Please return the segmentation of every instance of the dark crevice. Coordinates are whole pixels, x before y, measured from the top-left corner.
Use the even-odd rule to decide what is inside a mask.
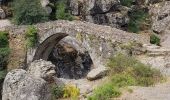
[[[57,73],[57,77],[61,78],[72,79],[79,79],[85,77],[91,68],[92,64],[93,64],[90,56],[88,52],[82,53],[80,53],[72,47],[70,45],[66,44],[65,45],[57,44],[53,49],[48,59],[48,60],[52,62],[56,67],[55,69]]]

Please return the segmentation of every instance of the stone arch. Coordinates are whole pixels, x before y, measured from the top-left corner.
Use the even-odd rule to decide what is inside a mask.
[[[39,60],[40,59],[47,60],[50,53],[55,45],[62,39],[67,36],[68,36],[68,34],[62,33],[57,33],[55,34],[54,34],[48,37],[41,43],[40,43],[35,52],[35,54],[33,58],[33,60]]]

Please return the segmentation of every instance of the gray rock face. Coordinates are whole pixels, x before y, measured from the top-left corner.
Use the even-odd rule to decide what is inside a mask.
[[[15,69],[17,70],[14,70],[8,73],[4,81],[3,87],[2,100],[50,100],[50,96],[48,88],[47,82],[40,78],[36,78],[33,76],[29,74],[24,70],[20,69]]]
[[[36,61],[32,62],[28,69],[28,73],[34,76],[34,77],[41,78],[47,81],[53,79],[51,78],[55,75],[53,74],[56,74],[55,69],[55,64],[54,66],[51,62],[42,60],[34,60]]]
[[[170,13],[170,1],[168,1],[158,4],[153,5],[153,7],[151,7],[150,12],[152,16],[153,14],[152,18],[153,26],[152,24],[152,29],[157,32],[159,33],[164,31],[165,30],[169,27],[170,27],[169,25],[170,21],[170,15],[169,17]]]
[[[169,45],[170,39],[170,1],[167,1],[153,5],[150,9],[150,13],[152,16],[152,23],[153,21],[152,28],[153,30],[161,35],[161,45],[166,47],[170,47]]]
[[[106,67],[98,67],[94,69],[93,69],[88,73],[87,78],[89,80],[95,80],[101,78],[107,74],[108,70]]]
[[[118,6],[119,4],[119,0],[71,0],[70,3],[71,10],[73,15],[79,15],[83,16],[84,20],[97,24],[108,25],[119,28],[124,25],[128,23],[128,18],[127,14],[128,10],[126,7]],[[122,9],[123,8],[125,9]]]

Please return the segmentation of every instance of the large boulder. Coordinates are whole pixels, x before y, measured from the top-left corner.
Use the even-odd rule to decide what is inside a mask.
[[[41,60],[36,60],[30,64],[29,68],[28,69],[28,73],[34,76],[34,77],[41,78],[47,81],[52,80],[54,75],[56,74],[55,68],[55,64],[54,66],[51,62],[40,59]]]
[[[31,75],[24,70],[20,69],[15,69],[17,70],[12,70],[12,71],[8,73],[4,81],[3,87],[2,100],[51,100],[47,82],[41,78],[38,78]]]
[[[3,99],[1,100],[51,100],[51,95],[49,89],[49,84],[54,81],[53,77],[56,73],[54,69],[55,67],[55,65],[54,65],[50,62],[42,60],[37,60],[33,62],[32,62],[29,67],[27,71],[21,69],[17,69],[13,70],[7,74],[7,75],[4,81],[3,88],[3,95],[2,93]]]
[[[87,75],[87,79],[91,81],[94,80],[104,77],[106,74],[107,76],[107,74],[109,70],[108,68],[104,67],[99,67],[92,69]]]

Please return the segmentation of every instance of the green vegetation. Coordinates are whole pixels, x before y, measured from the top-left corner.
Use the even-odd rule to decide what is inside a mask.
[[[132,4],[134,0],[120,0],[121,5],[129,7],[133,5]]]
[[[136,10],[132,10],[129,14],[130,20],[128,24],[128,31],[131,32],[132,32],[136,33],[140,31],[145,30],[145,28],[146,28],[150,27],[148,25],[150,24],[147,24],[151,22],[147,19],[149,19],[149,15],[148,12],[143,9],[134,9]]]
[[[39,31],[33,26],[29,26],[27,30],[26,31],[26,44],[28,48],[35,47],[38,41],[37,31]]]
[[[13,3],[13,19],[14,23],[19,24],[32,24],[45,21],[49,19],[48,18],[46,11],[41,7],[40,0],[14,0]]]
[[[163,78],[163,77],[159,71],[141,63],[137,60],[130,56],[125,55],[121,54],[119,54],[114,57],[110,58],[109,62],[108,63],[108,67],[112,68],[111,69],[110,73],[110,77],[108,81],[109,82],[107,82],[101,86],[94,90],[93,94],[89,97],[88,96],[88,100],[99,100],[100,97],[100,100],[108,100],[109,98],[113,98],[118,96],[121,94],[120,89],[129,86],[139,85],[140,86],[148,86],[153,85],[157,82],[161,81]]]
[[[153,44],[160,45],[160,38],[154,34],[153,33],[150,37],[150,43]]]
[[[8,38],[8,34],[9,33],[0,31],[0,80],[4,79],[4,78],[6,74],[6,69],[8,58],[10,52]]]
[[[56,19],[69,20],[70,20],[70,21],[74,19],[72,15],[70,13],[67,6],[67,0],[59,0],[58,2],[57,0],[56,7]]]
[[[71,98],[73,100],[77,100],[80,93],[79,89],[77,87],[70,85],[66,85],[64,88],[64,93],[63,97],[66,98]]]
[[[52,96],[52,100],[55,100],[59,98],[70,98],[72,100],[78,100],[78,97],[80,93],[79,89],[76,87],[71,85],[67,85],[63,86],[52,85],[51,90]]]
[[[118,88],[119,87],[114,86],[111,82],[104,84],[101,86],[97,88],[93,91],[93,95],[89,96],[88,99],[89,100],[107,100],[112,97],[116,97],[120,95],[121,93]]]
[[[51,90],[52,96],[52,100],[57,100],[55,99],[62,98],[63,97],[64,91],[63,87],[55,85],[52,85]]]

